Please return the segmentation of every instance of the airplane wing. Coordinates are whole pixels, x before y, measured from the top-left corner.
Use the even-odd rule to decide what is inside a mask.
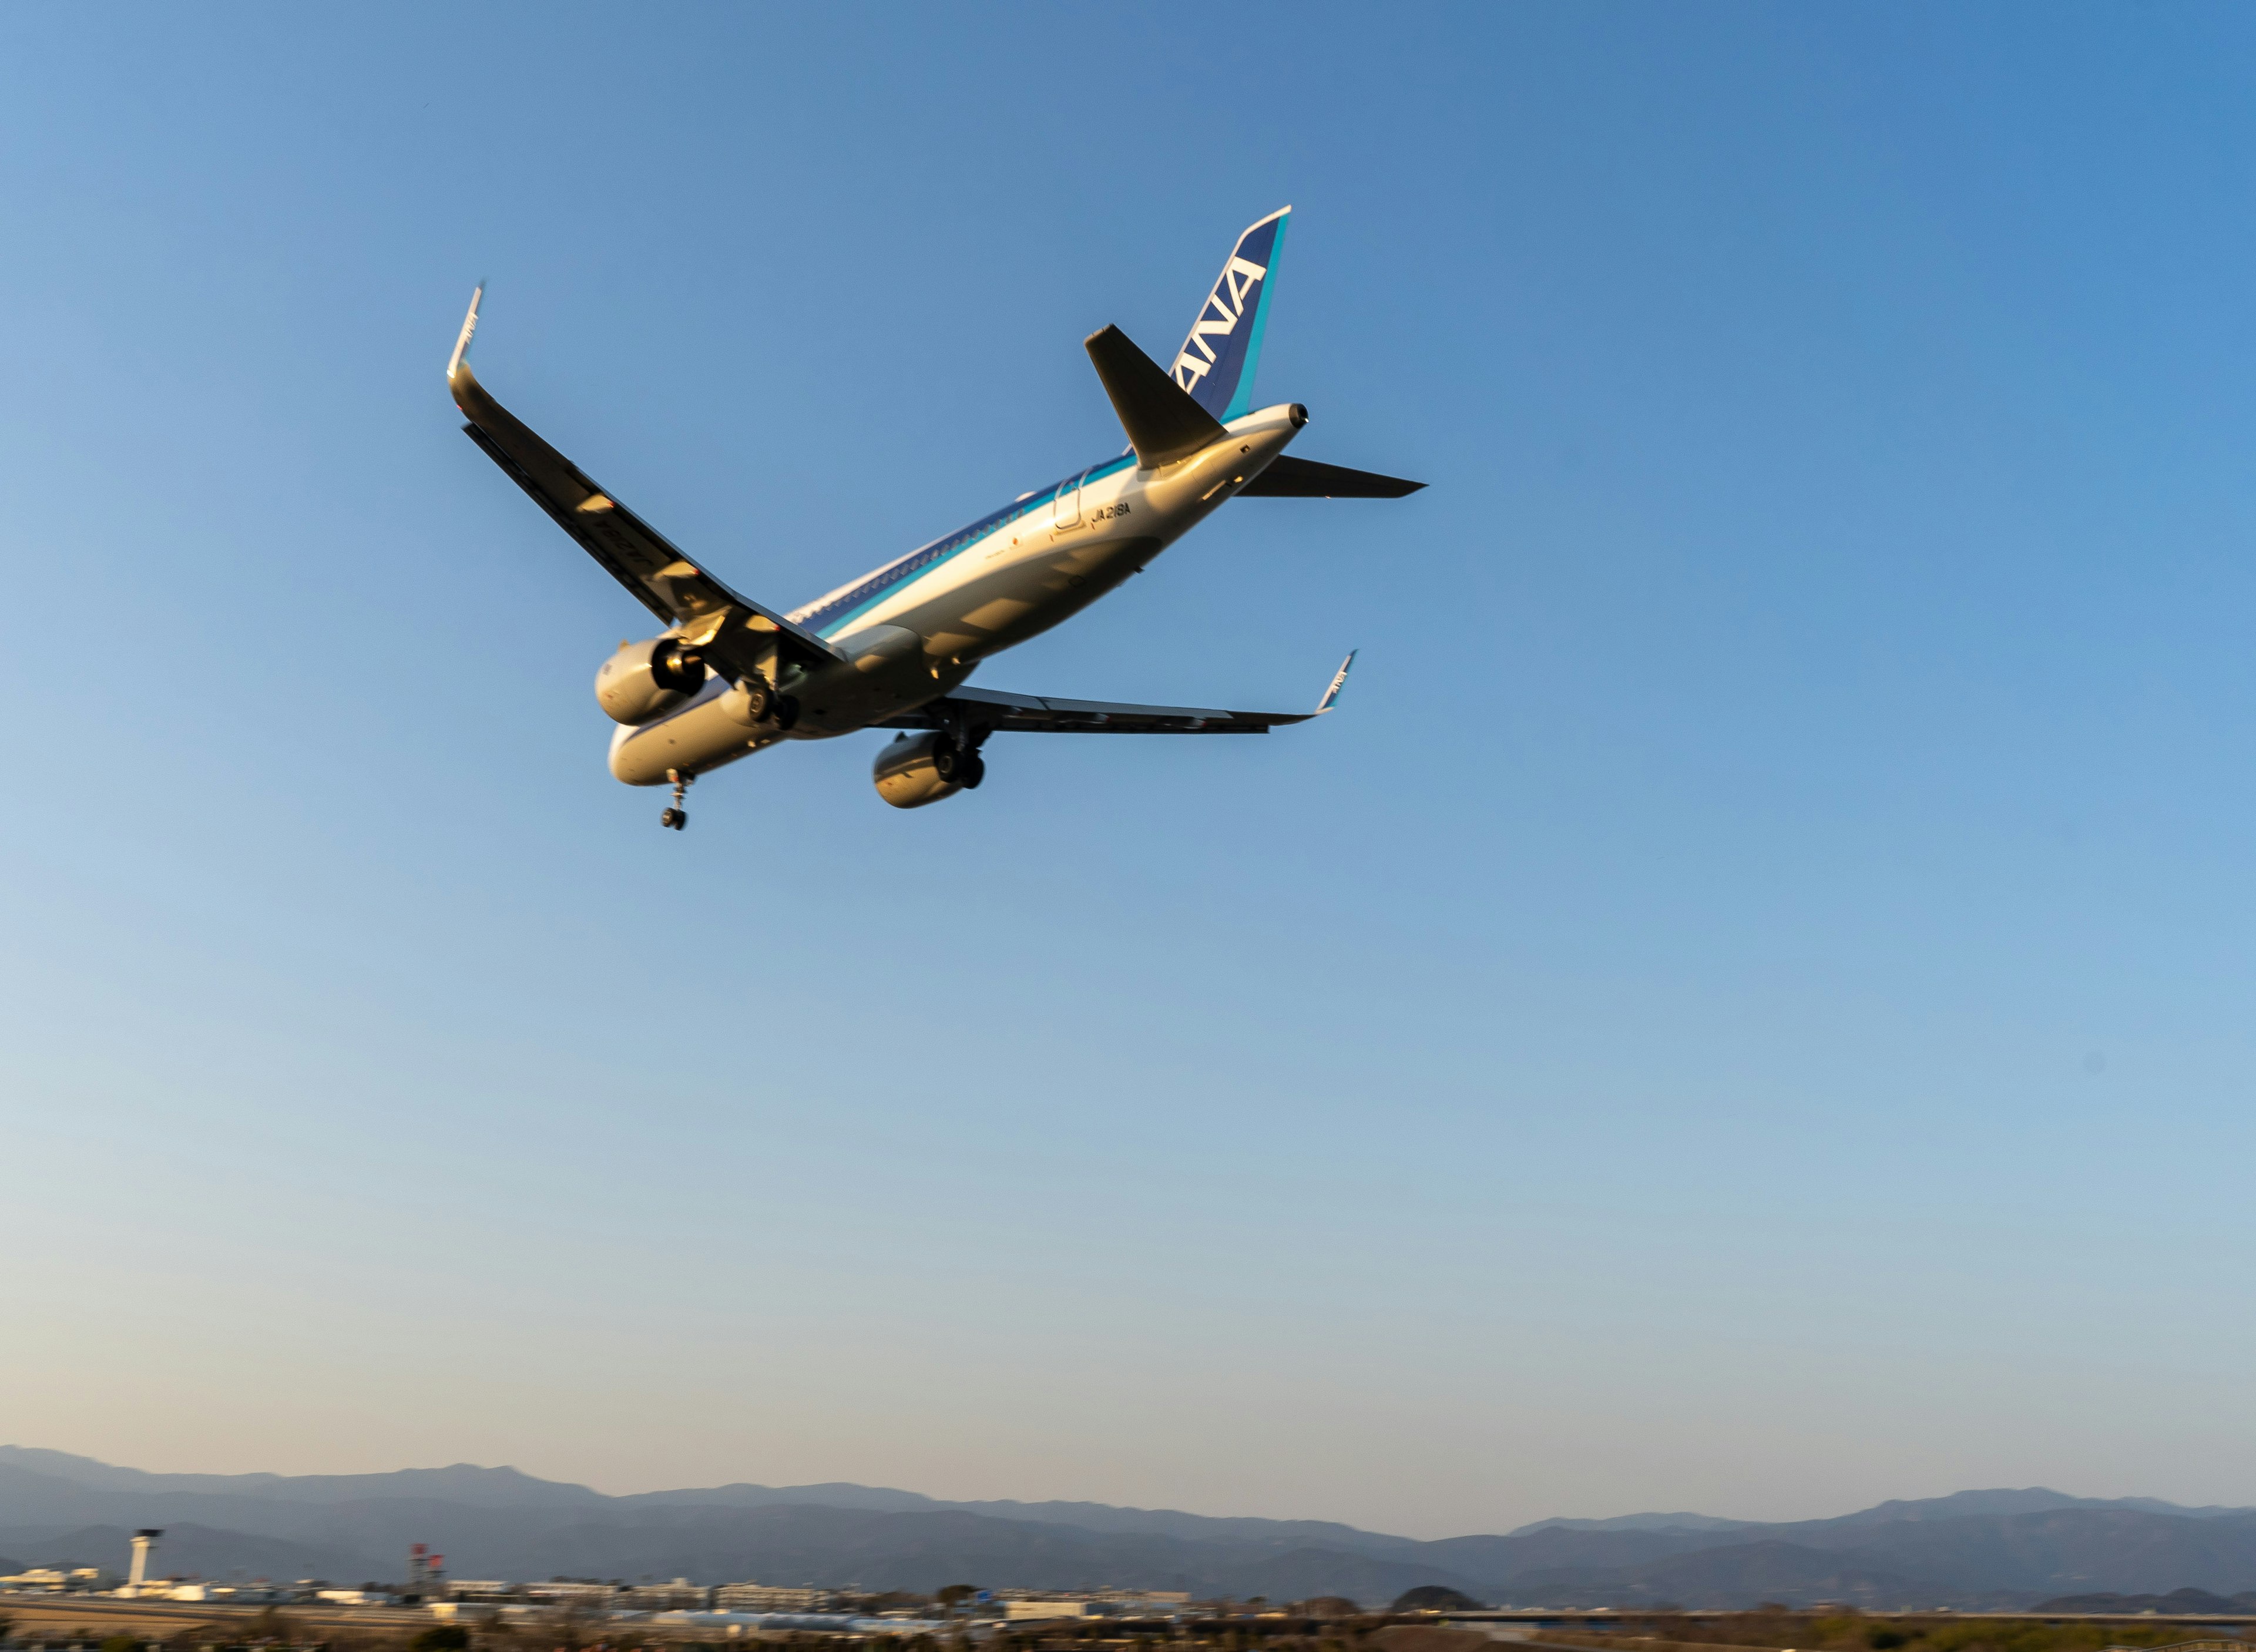
[[[474,296],[447,373],[455,403],[468,420],[464,432],[606,570],[659,618],[680,628],[680,636],[729,675],[743,677],[772,646],[786,657],[819,664],[842,657],[831,645],[773,611],[743,597],[694,563],[655,529],[615,499],[495,399],[479,383],[466,359],[483,293],[482,285]]]
[[[913,711],[871,725],[899,730],[964,727],[993,731],[1069,732],[1124,734],[1260,734],[1274,727],[1310,720],[1333,710],[1356,656],[1352,652],[1338,669],[1316,709],[1305,713],[1276,713],[1096,702],[1027,695],[964,686]]]

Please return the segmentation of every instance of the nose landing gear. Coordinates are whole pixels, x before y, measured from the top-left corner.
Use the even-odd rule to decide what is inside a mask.
[[[694,779],[694,775],[669,769],[666,775],[673,786],[673,806],[661,812],[661,828],[680,830],[686,826],[687,815],[684,807],[687,789]]]

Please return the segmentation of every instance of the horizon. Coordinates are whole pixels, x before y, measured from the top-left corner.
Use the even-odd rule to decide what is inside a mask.
[[[1377,1536],[1408,1536],[1319,1514],[1252,1514],[1242,1509],[1219,1513],[1167,1504],[1127,1505],[1085,1498],[955,1497],[902,1486],[835,1479],[788,1483],[740,1479],[652,1486],[633,1490],[608,1490],[582,1481],[559,1479],[511,1464],[483,1464],[468,1461],[370,1470],[315,1470],[286,1472],[270,1470],[153,1470],[51,1448],[4,1443],[0,1452],[60,1455],[106,1468],[141,1473],[227,1477],[251,1475],[293,1479],[438,1472],[456,1469],[511,1473],[545,1484],[584,1490],[611,1499],[724,1489],[739,1486],[779,1492],[836,1487],[911,1496],[945,1505],[1004,1503],[1031,1507],[1080,1504],[1132,1512],[1188,1514],[1204,1519],[1252,1519],[1343,1525]],[[1899,1502],[1926,1504],[1990,1495],[2036,1494],[2097,1503],[2140,1500],[2167,1504],[2171,1511],[2197,1515],[2215,1510],[2256,1513],[2256,1505],[2186,1505],[2139,1493],[2095,1494],[2063,1492],[2049,1486],[1962,1487],[1953,1492],[1879,1500],[1822,1515],[1758,1516],[1724,1514],[1712,1510],[1624,1510],[1607,1514],[1551,1514],[1520,1522],[1513,1530],[1524,1530],[1553,1521],[1610,1521],[1677,1516],[1762,1526],[1846,1517]],[[1503,1533],[1457,1532],[1439,1536],[1508,1535]],[[1421,1536],[1416,1541],[1436,1541],[1435,1536]]]
[[[1009,1591],[1167,1590],[1184,1599],[1275,1602],[1341,1596],[1398,1611],[1420,1591],[1532,1610],[1827,1612],[2039,1613],[2231,1614],[2256,1603],[2256,1508],[2186,1508],[2149,1499],[2092,1500],[2041,1487],[1971,1489],[1779,1526],[1681,1512],[1539,1521],[1514,1531],[1420,1539],[1321,1521],[1216,1516],[1084,1503],[957,1501],[866,1486],[685,1487],[616,1499],[497,1465],[464,1464],[298,1481],[284,1476],[159,1475],[40,1448],[0,1447],[0,1544],[35,1566],[97,1566],[106,1550],[158,1538],[167,1577],[229,1580],[218,1595],[159,1590],[159,1599],[221,1602],[241,1613],[280,1599],[377,1612],[417,1604],[440,1578],[486,1579],[445,1589],[481,1611],[535,1612],[547,1584],[616,1590],[605,1610],[825,1610],[842,1604],[819,1592],[929,1593],[948,1582]],[[349,1596],[320,1594],[320,1578],[384,1578],[408,1555],[408,1584],[366,1583]],[[101,1579],[88,1572],[63,1617],[100,1610]],[[11,1589],[54,1585],[51,1576],[7,1579]],[[733,1599],[712,1591],[731,1583],[752,1592]],[[1825,1652],[1872,1652],[1861,1641]]]

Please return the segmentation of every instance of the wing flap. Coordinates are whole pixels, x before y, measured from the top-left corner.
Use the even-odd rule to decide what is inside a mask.
[[[1332,678],[1319,705],[1312,712],[1286,713],[1084,701],[962,687],[913,711],[871,725],[897,730],[967,727],[984,731],[1137,734],[1258,734],[1322,716],[1334,708],[1355,657],[1352,653]]]
[[[1135,734],[1263,734],[1274,725],[1306,721],[1314,713],[1266,714],[1211,709],[1079,701],[963,688],[920,709],[872,725],[894,729],[932,729],[963,724],[996,731]]]
[[[555,497],[513,459],[477,422],[466,422],[463,432],[513,481],[636,599],[662,621],[673,624],[682,617],[674,603],[643,580],[637,571],[617,558],[607,546],[586,533]]]

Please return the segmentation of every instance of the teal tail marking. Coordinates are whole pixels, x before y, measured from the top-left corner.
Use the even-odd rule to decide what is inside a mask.
[[[1222,418],[1225,424],[1251,411],[1255,381],[1276,274],[1290,220],[1290,208],[1277,220],[1275,236],[1269,252],[1268,277],[1261,282],[1255,304],[1242,376]]]

